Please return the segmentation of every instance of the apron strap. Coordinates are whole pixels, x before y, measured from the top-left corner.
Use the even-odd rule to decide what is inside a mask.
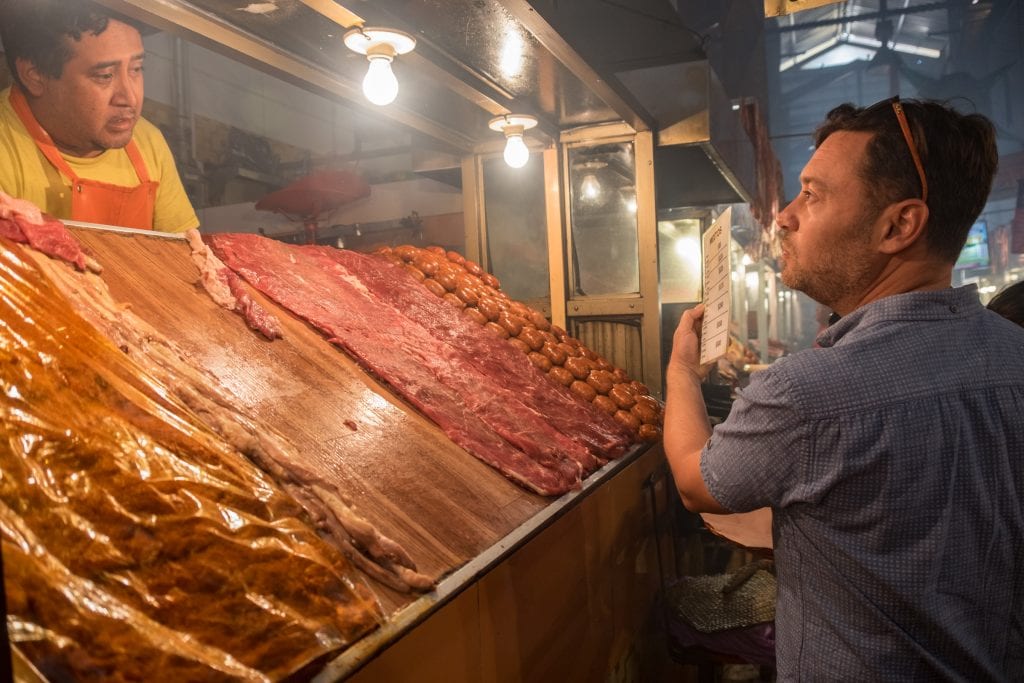
[[[141,185],[150,182],[150,178],[144,161],[142,157],[133,137],[124,148],[128,156],[139,179]]]

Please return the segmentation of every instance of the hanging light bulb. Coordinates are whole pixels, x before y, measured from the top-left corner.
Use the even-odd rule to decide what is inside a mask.
[[[505,132],[507,139],[503,154],[503,158],[508,165],[513,168],[521,168],[526,165],[529,159],[529,151],[523,138],[523,131],[522,126],[509,126]]]
[[[590,200],[592,201],[597,199],[601,192],[601,187],[599,181],[594,173],[589,173],[584,176],[581,182],[581,193],[584,199]]]
[[[512,168],[521,168],[529,162],[529,150],[523,137],[525,130],[532,128],[537,125],[537,120],[534,116],[508,114],[496,117],[489,122],[489,128],[503,133],[507,139],[503,154],[504,161]]]
[[[397,97],[399,86],[391,65],[396,56],[410,52],[416,46],[415,38],[404,32],[392,29],[380,28],[357,28],[347,32],[343,39],[346,46],[358,53],[366,55],[370,63],[362,84],[364,94],[370,102],[381,106],[389,104]]]
[[[392,57],[382,54],[369,56],[370,64],[362,84],[364,94],[370,102],[380,106],[389,104],[396,99],[398,91],[398,82],[391,67]]]

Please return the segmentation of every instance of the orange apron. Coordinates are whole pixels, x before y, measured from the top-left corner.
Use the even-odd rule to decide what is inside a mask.
[[[24,95],[15,85],[10,92],[10,100],[13,108],[46,159],[61,173],[71,181],[72,203],[70,220],[149,230],[153,228],[156,193],[160,182],[151,180],[134,139],[128,142],[125,150],[141,183],[134,187],[121,186],[94,180],[80,178],[70,167],[53,142],[51,137],[41,126],[35,118]]]

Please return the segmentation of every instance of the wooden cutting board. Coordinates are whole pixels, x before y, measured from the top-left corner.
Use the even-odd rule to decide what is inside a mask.
[[[551,502],[519,487],[448,440],[441,431],[364,371],[342,351],[326,342],[314,329],[249,288],[253,297],[279,317],[285,338],[271,342],[247,328],[242,318],[217,306],[199,285],[199,273],[184,241],[144,235],[73,228],[74,234],[103,267],[103,277],[116,301],[123,302],[157,330],[176,342],[197,364],[211,373],[251,412],[286,436],[324,479],[337,485],[357,511],[408,550],[424,574],[438,578],[453,571],[518,527]],[[398,594],[372,581],[387,615],[414,601],[415,596]]]

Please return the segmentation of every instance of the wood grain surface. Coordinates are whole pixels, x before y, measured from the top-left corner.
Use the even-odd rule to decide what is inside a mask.
[[[131,305],[132,311],[179,345],[197,364],[213,374],[241,405],[286,436],[325,480],[336,484],[357,511],[406,548],[422,572],[434,578],[446,575],[501,539],[551,502],[514,484],[449,441],[437,427],[409,407],[312,328],[249,288],[253,298],[277,315],[284,330],[284,338],[271,342],[247,328],[242,318],[217,306],[201,287],[185,241],[74,228],[73,233],[104,268],[102,276],[115,300]],[[386,615],[410,603],[416,596],[400,594],[368,579],[380,596]]]

